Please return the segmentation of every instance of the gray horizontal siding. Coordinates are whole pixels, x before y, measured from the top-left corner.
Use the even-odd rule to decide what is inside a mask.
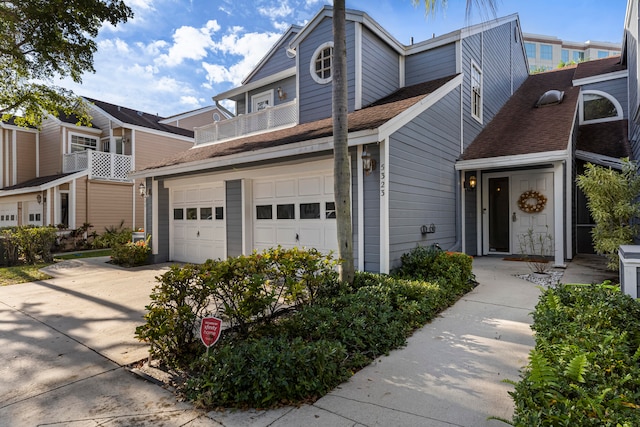
[[[314,52],[321,44],[333,40],[332,27],[332,21],[328,18],[324,18],[317,26],[299,45],[298,49],[299,63],[299,113],[300,124],[330,117],[332,113],[332,84],[317,84],[310,75],[310,64]],[[347,55],[347,76],[349,112],[353,111],[355,95],[355,63],[354,22],[347,22],[346,31]]]
[[[598,90],[606,93],[612,96],[622,105],[624,118],[628,118],[628,105],[627,78],[619,78],[621,79],[610,80],[582,86],[582,90]]]
[[[349,154],[350,154],[352,183],[351,188],[352,199],[351,200],[352,222],[352,231],[353,239],[352,246],[354,253],[354,265],[357,267],[359,263],[359,259],[358,255],[359,251],[358,216],[359,209],[358,208],[358,185],[357,172],[358,160],[356,148],[351,148]]]
[[[456,175],[454,164],[460,153],[460,89],[456,88],[450,93],[401,129],[391,135],[389,146],[389,234],[390,268],[398,267],[401,255],[418,245],[429,245],[437,242],[444,248],[452,246],[456,240]],[[437,232],[422,236],[420,226],[434,224]]]
[[[224,212],[226,223],[227,257],[232,257],[242,255],[242,240],[243,236],[242,223],[242,187],[241,180],[226,181],[226,192],[225,196],[226,200],[226,212]]]
[[[464,146],[467,147],[477,136],[484,126],[490,122],[505,103],[526,78],[527,74],[524,55],[521,51],[521,40],[514,35],[515,27],[515,22],[513,21],[480,33],[462,39],[462,69],[464,76],[463,82]],[[482,70],[483,103],[482,124],[471,116],[471,83],[470,78],[472,59]]]
[[[380,167],[376,167],[370,174],[363,177],[364,232],[364,271],[373,272],[380,272]],[[371,153],[372,158],[376,160],[377,164],[381,164],[379,147],[377,144],[367,145],[367,151]]]
[[[147,228],[152,229],[154,220],[157,220],[157,235],[152,237],[158,244],[158,254],[153,256],[153,263],[159,263],[169,261],[170,235],[170,225],[169,216],[171,210],[169,204],[169,189],[164,187],[164,180],[159,179],[155,195],[158,204],[157,217],[153,218],[152,213],[153,209],[147,209]],[[152,199],[144,199],[147,201]]]
[[[447,45],[439,47],[412,55],[406,57],[405,62],[405,83],[407,86],[448,76],[456,73],[456,55],[455,42]]]
[[[251,104],[251,97],[257,94],[270,90],[274,90],[274,106],[280,104],[289,102],[296,98],[296,84],[295,77],[293,76],[268,85],[266,85],[256,89],[249,92],[249,101]],[[278,87],[282,88],[282,89],[286,94],[286,98],[282,100],[279,99],[277,92]]]
[[[395,91],[399,88],[399,59],[398,54],[379,38],[368,29],[363,28],[362,35],[362,105],[365,106]]]
[[[247,83],[253,82],[277,73],[295,66],[295,57],[289,58],[286,53],[286,48],[288,47],[291,40],[297,33],[292,33],[287,38],[273,53],[261,67]]]
[[[464,214],[465,228],[465,250],[467,254],[474,256],[478,255],[477,252],[478,235],[477,222],[477,212],[476,208],[478,192],[476,191],[464,191],[463,195],[464,195],[465,210]],[[476,172],[466,172],[466,179],[472,175],[478,176]]]

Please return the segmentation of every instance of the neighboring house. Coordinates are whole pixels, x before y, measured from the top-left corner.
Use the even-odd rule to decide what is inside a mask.
[[[158,122],[162,124],[178,127],[189,130],[193,130],[198,127],[206,126],[215,123],[232,118],[235,116],[221,105],[218,104],[204,107],[165,118]]]
[[[86,99],[90,106],[91,126],[78,126],[75,117],[50,117],[44,120],[40,129],[17,127],[9,123],[1,123],[0,146],[0,162],[3,172],[0,181],[0,226],[33,225],[59,225],[73,229],[89,222],[100,234],[107,226],[118,226],[123,220],[126,227],[144,227],[144,204],[139,195],[138,184],[127,175],[134,169],[143,167],[193,147],[193,131],[161,123],[162,117],[91,99]]]
[[[515,14],[407,46],[401,44],[364,12],[348,10],[346,30],[350,152],[352,169],[353,246],[357,269],[384,273],[399,265],[400,256],[415,246],[439,243],[444,249],[461,249],[463,241],[463,208],[461,175],[455,171],[456,161],[529,76],[519,19]],[[277,245],[314,247],[326,252],[337,248],[334,204],[331,101],[332,8],[324,7],[306,26],[288,30],[240,86],[213,97],[215,101],[234,100],[238,116],[227,121],[196,129],[196,147],[163,161],[137,170],[132,176],[145,180],[152,194],[147,200],[147,229],[153,236],[153,252],[156,261],[202,262],[208,258],[225,258]]]
[[[621,52],[621,44],[617,43],[591,41],[587,41],[583,43],[562,40],[552,36],[524,33],[524,43],[529,65],[530,71],[550,70],[558,67],[560,63],[568,64],[572,62],[577,63],[597,59],[601,59],[613,56],[619,56]]]

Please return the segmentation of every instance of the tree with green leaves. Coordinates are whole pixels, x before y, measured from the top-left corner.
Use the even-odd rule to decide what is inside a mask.
[[[622,161],[622,171],[591,164],[587,164],[584,173],[577,177],[577,185],[585,194],[587,198],[587,206],[596,225],[591,232],[596,253],[606,256],[608,260],[608,268],[612,270],[619,270],[619,264],[618,249],[620,245],[633,244],[640,231],[640,225],[636,222],[640,215],[640,178],[638,164],[625,157]]]
[[[355,270],[353,248],[352,223],[350,194],[351,176],[348,154],[348,96],[346,78],[347,73],[346,62],[346,15],[345,0],[334,0],[333,7],[333,35],[334,41],[332,71],[332,104],[334,147],[334,189],[336,208],[338,255],[341,260],[340,273],[340,280],[350,283],[354,281]],[[466,17],[470,18],[473,5],[479,6],[495,15],[496,7],[496,0],[466,0]],[[424,2],[427,16],[435,15],[439,7],[446,8],[447,0],[412,0],[416,6]]]
[[[54,85],[54,79],[70,77],[74,82],[80,83],[84,72],[94,72],[93,55],[97,49],[95,38],[103,25],[108,24],[115,26],[133,17],[133,11],[121,0],[0,0],[0,113],[4,121],[15,115],[15,123],[21,125],[38,125],[47,113],[55,114],[62,113],[69,115],[75,114],[81,123],[88,123],[89,117],[79,98],[70,91]]]

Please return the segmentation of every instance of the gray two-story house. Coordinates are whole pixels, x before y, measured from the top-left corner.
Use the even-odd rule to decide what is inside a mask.
[[[365,12],[347,10],[348,115],[352,184],[353,246],[357,269],[385,273],[399,264],[400,256],[415,246],[437,243],[445,249],[460,250],[471,230],[465,226],[465,170],[456,171],[456,161],[529,76],[519,19],[515,14],[407,46],[400,43]],[[314,247],[326,252],[337,248],[333,186],[332,120],[331,116],[332,8],[324,7],[306,26],[289,28],[240,86],[213,97],[215,101],[230,100],[236,103],[236,117],[195,129],[195,147],[137,172],[132,176],[145,179],[150,193],[147,201],[147,231],[153,235],[153,252],[156,261],[202,262],[209,258],[225,258],[278,245]]]

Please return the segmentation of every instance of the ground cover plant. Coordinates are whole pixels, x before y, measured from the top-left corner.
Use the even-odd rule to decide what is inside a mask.
[[[39,270],[51,264],[48,263],[40,263],[38,264],[29,264],[6,267],[0,267],[0,286],[3,286],[49,279],[53,277]]]
[[[529,363],[511,394],[515,403],[514,417],[508,423],[517,426],[596,426],[628,427],[640,425],[640,306],[635,300],[621,292],[618,287],[606,283],[598,285],[559,285],[543,292],[533,314],[536,345],[530,354]]]
[[[151,354],[166,366],[181,373],[185,381],[180,391],[198,405],[206,408],[227,407],[265,407],[310,401],[327,393],[375,358],[403,345],[412,333],[474,287],[470,256],[427,248],[418,248],[403,257],[403,267],[392,276],[357,272],[353,284],[339,283],[336,273],[336,261],[314,250],[275,248],[261,253],[198,265],[175,266],[162,276],[152,295],[145,323],[137,328],[136,336],[151,345]],[[217,344],[206,351],[198,336],[199,319],[214,314],[222,317],[228,327]]]

